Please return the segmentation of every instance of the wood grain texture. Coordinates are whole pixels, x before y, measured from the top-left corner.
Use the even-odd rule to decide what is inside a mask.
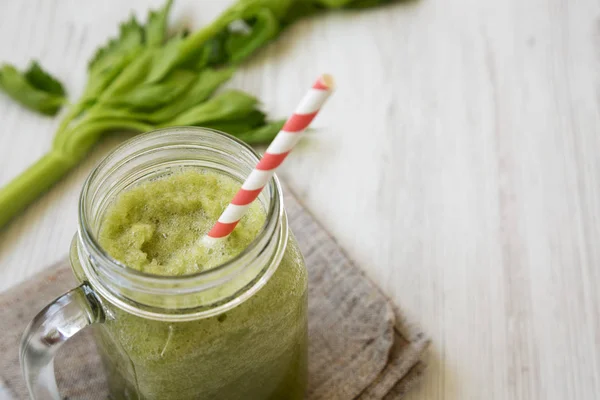
[[[600,148],[599,134],[600,4],[591,0],[453,0],[420,0],[369,11],[331,14],[298,23],[244,67],[230,84],[259,95],[273,116],[286,116],[318,72],[334,73],[339,89],[315,123],[316,129],[286,161],[282,175],[374,281],[432,336],[433,342],[425,382],[408,399],[597,399],[600,392]],[[117,23],[132,9],[141,12],[161,1],[0,0],[0,59],[23,65],[34,56],[66,82],[72,95],[78,95],[85,81],[85,65],[97,45],[116,32]],[[83,180],[94,164],[125,136],[114,134],[98,147],[89,159],[0,233],[0,290],[6,289],[63,256],[75,231],[77,199]],[[0,185],[5,183],[49,148],[56,120],[33,115],[0,96]],[[189,0],[177,2],[173,18],[197,27],[209,21],[230,2]]]

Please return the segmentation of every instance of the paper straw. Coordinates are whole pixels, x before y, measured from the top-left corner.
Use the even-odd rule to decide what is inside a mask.
[[[207,236],[213,239],[224,239],[229,235],[274,174],[276,170],[292,150],[299,140],[303,131],[308,127],[332,92],[334,84],[333,77],[325,74],[320,77],[306,94],[296,109],[295,113],[291,116],[269,146],[261,159],[210,231]]]

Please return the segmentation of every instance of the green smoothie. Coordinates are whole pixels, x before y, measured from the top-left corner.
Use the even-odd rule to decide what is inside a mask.
[[[108,373],[111,392],[116,399],[302,399],[306,385],[307,351],[307,278],[303,260],[295,241],[292,237],[288,242],[282,261],[272,277],[256,294],[241,304],[218,316],[186,322],[172,322],[152,320],[133,315],[109,304],[107,322],[96,327],[101,356]],[[200,240],[212,226],[240,186],[239,182],[223,174],[188,168],[137,185],[120,194],[105,212],[98,237],[99,243],[112,257],[131,268],[157,275],[178,276],[208,270],[234,257],[249,245],[261,229],[265,219],[265,213],[259,203],[255,202],[233,232],[226,240],[207,246]]]

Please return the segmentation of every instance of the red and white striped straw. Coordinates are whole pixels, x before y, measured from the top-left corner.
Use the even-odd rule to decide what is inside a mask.
[[[269,146],[261,159],[210,231],[207,236],[213,239],[222,239],[227,237],[233,230],[253,202],[264,188],[275,172],[300,139],[302,133],[309,125],[318,113],[333,90],[334,80],[330,75],[325,74],[320,77],[306,94],[296,109],[295,113],[291,116]]]

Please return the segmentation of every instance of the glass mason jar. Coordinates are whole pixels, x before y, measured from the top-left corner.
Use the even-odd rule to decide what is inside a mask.
[[[258,198],[266,212],[266,220],[259,234],[243,252],[229,262],[203,272],[181,276],[156,276],[129,268],[110,257],[98,244],[97,237],[104,213],[116,195],[141,181],[165,175],[174,167],[195,166],[228,175],[242,182],[257,163],[259,157],[249,146],[228,135],[208,129],[181,127],[160,130],[136,137],[112,152],[89,176],[82,190],[79,206],[79,227],[71,248],[71,262],[74,273],[81,285],[57,299],[38,314],[24,333],[21,349],[21,363],[31,396],[35,399],[59,399],[53,369],[53,357],[60,346],[80,330],[91,326],[107,374],[110,394],[113,399],[302,399],[305,391],[307,375],[307,279],[305,265],[295,240],[289,230],[279,182],[273,177]],[[231,200],[223,199],[224,206]]]

